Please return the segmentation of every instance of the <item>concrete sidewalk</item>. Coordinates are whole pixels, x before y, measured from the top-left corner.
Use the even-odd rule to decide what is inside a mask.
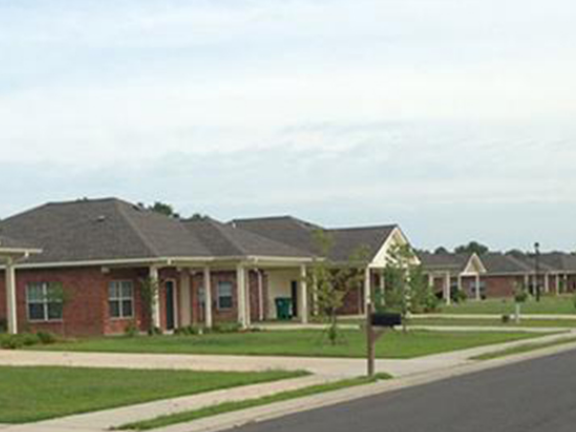
[[[42,365],[155,369],[257,371],[272,369],[305,370],[312,372],[313,376],[200,394],[96,412],[71,416],[27,425],[0,427],[3,432],[54,432],[58,431],[93,432],[101,431],[129,422],[154,418],[160,415],[198,409],[227,401],[238,401],[263,396],[365,374],[366,362],[361,359],[308,358],[294,357],[203,356],[195,355],[117,354],[15,351],[0,351],[0,365]],[[477,364],[471,357],[537,341],[541,343],[576,337],[576,330],[564,333],[540,337],[534,340],[522,340],[405,360],[377,360],[376,365],[378,371],[390,373],[400,380],[406,379],[418,381],[427,379],[427,377],[453,373],[460,368]],[[393,388],[397,380],[393,380],[385,388]]]
[[[500,320],[503,314],[455,314],[433,313],[430,314],[424,314],[412,315],[410,319],[436,319],[440,318],[453,319],[493,319]],[[528,314],[522,313],[520,317],[524,320],[576,320],[576,314]],[[509,315],[513,315],[511,312]]]

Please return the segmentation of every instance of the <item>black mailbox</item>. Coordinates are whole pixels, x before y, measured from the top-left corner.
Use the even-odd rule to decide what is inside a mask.
[[[392,327],[401,325],[402,321],[401,314],[397,313],[373,313],[371,316],[371,322],[372,326],[381,327]]]

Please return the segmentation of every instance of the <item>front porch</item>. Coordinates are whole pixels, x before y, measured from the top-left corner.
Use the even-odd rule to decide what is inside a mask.
[[[189,326],[200,326],[210,328],[219,323],[237,322],[242,328],[249,328],[252,324],[278,320],[277,307],[277,299],[284,299],[290,302],[290,319],[306,325],[318,312],[313,287],[308,281],[309,263],[261,262],[256,263],[242,262],[212,263],[201,266],[193,265],[178,265],[169,267],[149,266],[149,278],[158,281],[160,289],[153,316],[155,327],[168,331]],[[382,273],[382,269],[367,268],[365,282],[347,295],[340,313],[347,315],[365,314],[365,303],[371,299],[374,289],[384,290]]]

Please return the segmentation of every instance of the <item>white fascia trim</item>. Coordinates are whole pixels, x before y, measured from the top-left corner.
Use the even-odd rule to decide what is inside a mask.
[[[395,227],[390,233],[378,251],[374,256],[375,258],[379,255],[382,250],[387,250],[389,247],[395,236],[400,236],[406,244],[413,248],[408,238],[403,232],[399,226],[395,226]],[[372,268],[378,269],[379,268],[384,268],[372,262],[367,267]],[[422,264],[416,253],[414,253],[415,261],[416,266]]]
[[[21,263],[16,268],[25,269],[57,268],[64,267],[83,267],[102,266],[127,265],[144,265],[171,266],[177,263],[188,263],[199,264],[214,263],[230,261],[245,261],[256,262],[262,260],[281,262],[312,262],[314,258],[306,258],[288,257],[284,258],[278,257],[263,257],[230,256],[228,257],[171,257],[149,258],[118,259],[116,260],[95,260],[42,263]]]
[[[0,246],[0,256],[3,255],[26,255],[38,254],[43,253],[41,249],[16,248],[4,248]]]

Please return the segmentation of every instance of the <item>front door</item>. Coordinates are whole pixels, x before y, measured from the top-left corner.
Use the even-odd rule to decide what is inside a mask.
[[[292,317],[297,317],[298,315],[298,282],[296,281],[292,281],[291,284],[291,288],[292,308]]]
[[[166,316],[166,330],[173,330],[175,327],[175,310],[174,306],[175,300],[175,286],[174,281],[166,281],[165,286],[165,294]]]

